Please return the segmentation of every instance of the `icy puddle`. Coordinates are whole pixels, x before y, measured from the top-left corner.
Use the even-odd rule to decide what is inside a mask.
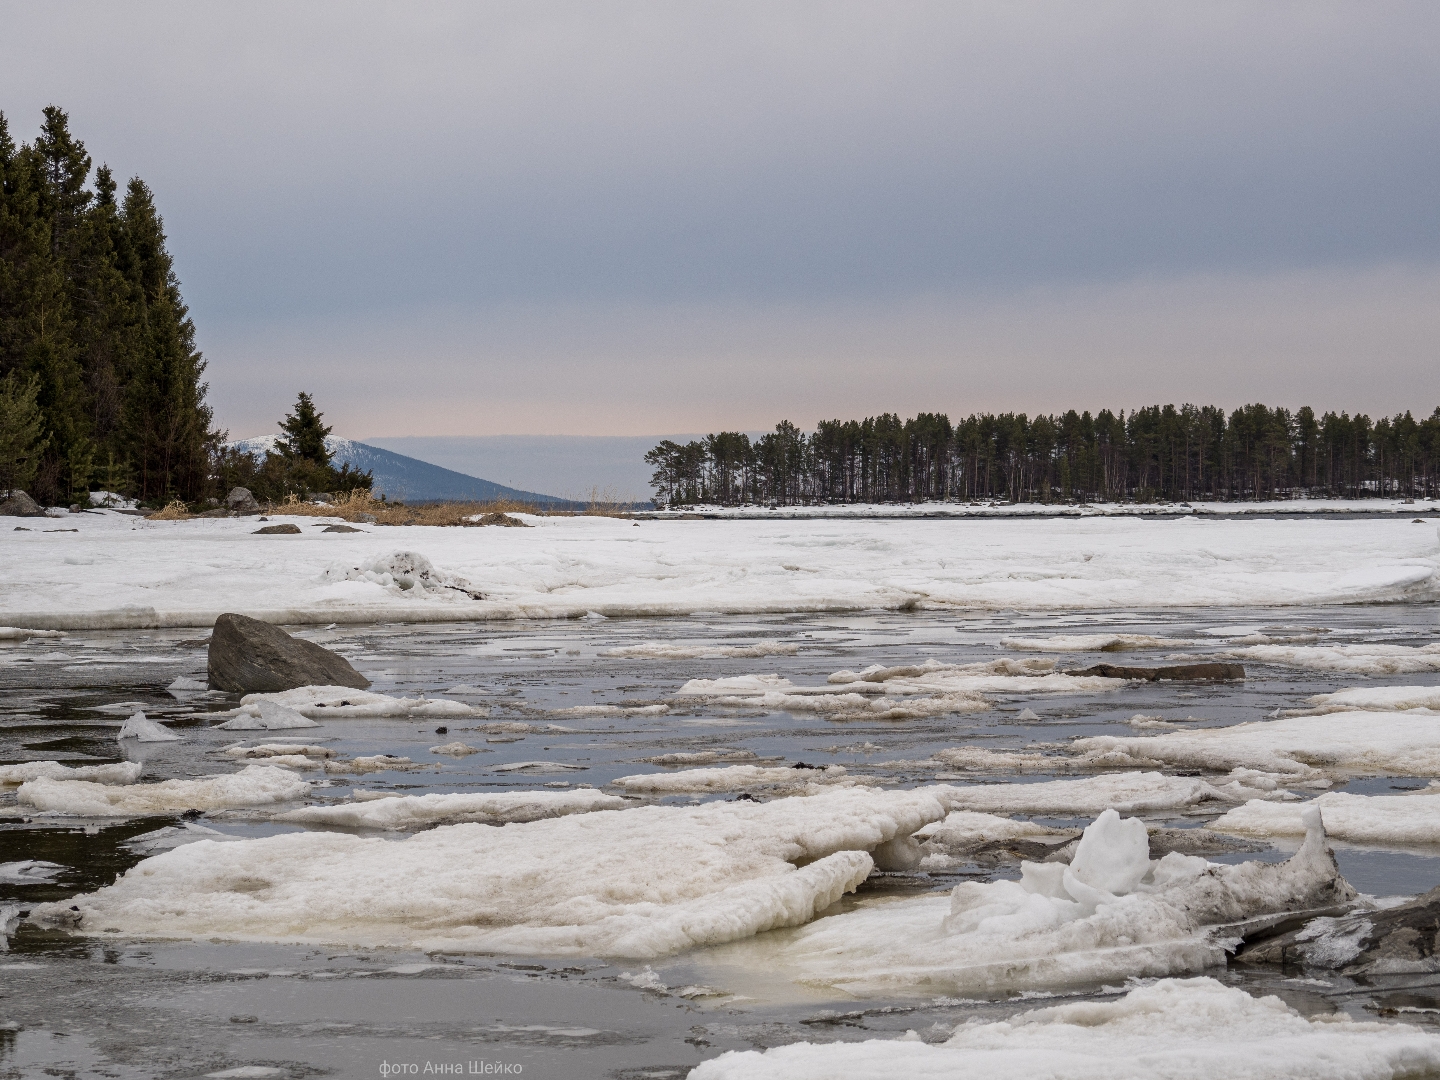
[[[323,688],[243,700],[205,691],[203,633],[134,630],[6,638],[0,652],[0,914],[10,938],[0,962],[0,1073],[109,1077],[374,1075],[388,1061],[439,1074],[510,1065],[536,1076],[713,1077],[871,1075],[945,1075],[980,1054],[993,1075],[1056,1076],[1058,1046],[1084,1049],[1079,1075],[1114,1076],[1142,1060],[1181,1076],[1222,1075],[1260,1044],[1286,1047],[1269,1076],[1341,1076],[1356,1061],[1378,1076],[1440,1071],[1440,995],[1429,972],[1365,976],[1227,963],[1224,927],[1296,908],[1327,909],[1350,895],[1413,896],[1440,883],[1440,671],[1435,614],[1418,606],[1127,613],[694,617],[306,628],[302,634],[345,655],[375,683],[368,693]],[[1142,665],[1244,662],[1243,683],[1137,682],[1084,671],[1097,664]],[[1339,868],[1304,836],[1318,807]]]

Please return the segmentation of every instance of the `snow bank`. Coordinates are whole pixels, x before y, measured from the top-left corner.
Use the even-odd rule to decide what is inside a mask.
[[[56,761],[46,760],[0,766],[0,785],[19,785],[31,780],[42,778],[58,780],[81,780],[104,784],[133,784],[145,770],[142,762],[122,762],[110,764],[70,767]]]
[[[265,720],[267,703],[311,719],[331,717],[364,717],[369,718],[411,716],[428,717],[457,717],[487,714],[463,703],[441,698],[397,698],[375,692],[335,686],[308,686],[272,694],[250,694],[242,698],[237,714],[247,714]]]
[[[374,536],[339,537],[311,529],[287,542],[283,562],[249,533],[254,523],[246,520],[147,521],[118,515],[73,515],[68,522],[80,531],[56,546],[33,534],[6,532],[0,538],[0,623],[41,629],[209,626],[220,612],[233,611],[283,624],[559,617],[684,615],[702,611],[765,613],[899,609],[1131,610],[1434,601],[1440,598],[1440,556],[1433,531],[1377,520],[1148,522],[1120,519],[1007,520],[931,523],[920,529],[889,521],[642,522],[597,518],[533,518],[531,529],[446,529],[405,526],[385,530],[386,539],[442,568],[438,589],[421,580],[403,589],[404,566],[372,563]]]
[[[1208,929],[1264,914],[1328,906],[1354,897],[1354,892],[1339,876],[1315,811],[1307,817],[1307,841],[1289,861],[1278,865],[1252,862],[1226,867],[1176,853],[1151,862],[1144,822],[1107,810],[1087,827],[1069,863],[1022,863],[1022,880],[957,884],[949,899],[929,897],[874,906],[831,917],[796,931],[775,961],[807,984],[828,986],[861,996],[901,991],[974,995],[1192,973],[1224,961],[1222,943]]]
[[[1308,700],[1313,709],[1320,712],[1358,710],[1381,711],[1400,711],[1414,709],[1427,709],[1440,712],[1440,686],[1388,686],[1351,688],[1332,693],[1312,696]]]
[[[1348,775],[1378,774],[1440,776],[1440,715],[1421,712],[1393,713],[1359,711],[1287,718],[1150,736],[1097,736],[1077,739],[1068,746],[1083,764],[1095,767],[1165,766],[1223,771],[1242,768],[1299,779],[1318,777],[1321,770]]]
[[[935,793],[846,788],[802,798],[594,812],[501,827],[475,824],[445,825],[398,841],[333,832],[301,832],[222,844],[196,842],[144,861],[105,889],[34,909],[33,917],[46,924],[97,932],[113,927],[132,935],[404,946],[423,949],[650,958],[806,922],[868,876],[873,863],[869,851],[945,815]]]
[[[143,712],[136,712],[123,723],[117,734],[117,740],[124,740],[128,738],[134,738],[141,742],[157,742],[180,741],[182,737],[169,729],[147,718]]]
[[[671,644],[662,642],[645,642],[637,645],[618,647],[600,651],[597,655],[607,658],[675,659],[756,658],[779,655],[794,655],[798,653],[798,644],[768,640],[745,646]]]
[[[686,793],[712,793],[748,790],[752,788],[803,788],[812,783],[834,782],[847,776],[845,768],[840,766],[828,766],[816,769],[799,769],[792,767],[764,767],[752,765],[736,765],[731,767],[690,769],[672,773],[658,773],[627,776],[611,781],[612,785],[633,794],[662,795]]]
[[[1263,664],[1319,671],[1361,674],[1408,674],[1440,671],[1440,642],[1421,647],[1377,644],[1311,646],[1256,645],[1232,651],[1225,655]]]
[[[1145,635],[1125,634],[1073,634],[1039,637],[1001,637],[1000,646],[1020,651],[1069,652],[1099,651],[1110,652],[1144,649],[1173,648],[1193,644],[1189,640]]]
[[[626,807],[626,801],[621,797],[583,789],[573,791],[440,794],[386,798],[347,804],[305,807],[279,816],[277,820],[289,823],[337,827],[401,830],[467,822],[503,823],[532,821],[572,814]]]
[[[914,1037],[817,1044],[802,1042],[760,1051],[731,1051],[700,1065],[690,1073],[690,1080],[885,1080],[899,1076],[928,1080],[974,1077],[990,1080],[1200,1080],[1388,1080],[1429,1074],[1440,1069],[1440,1035],[1405,1025],[1357,1022],[1342,1014],[1306,1019],[1273,996],[1257,998],[1208,978],[1168,979],[1132,990],[1118,1001],[1073,1003],[1026,1012],[1000,1022],[962,1024],[944,1044],[930,1046]]]
[[[190,780],[170,780],[157,783],[111,786],[79,780],[55,780],[42,777],[24,783],[16,794],[18,802],[46,812],[70,816],[133,816],[182,812],[191,809],[204,811],[264,806],[304,798],[311,785],[280,768],[252,765],[239,772]]]
[[[948,801],[954,807],[974,811],[1060,815],[1094,815],[1110,808],[1128,814],[1182,809],[1208,802],[1238,803],[1249,799],[1278,797],[1273,788],[1255,788],[1238,779],[1218,786],[1199,778],[1167,776],[1157,772],[1120,772],[1091,777],[1036,783],[993,784],[958,787]]]
[[[1431,788],[1406,796],[1364,796],[1341,792],[1329,792],[1306,804],[1278,804],[1267,802],[1250,802],[1230,810],[1209,826],[1212,830],[1240,835],[1267,837],[1304,835],[1303,813],[1310,807],[1319,807],[1328,834],[1338,839],[1359,844],[1399,845],[1440,845],[1440,789]]]

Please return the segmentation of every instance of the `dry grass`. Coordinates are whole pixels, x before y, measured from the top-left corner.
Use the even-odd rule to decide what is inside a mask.
[[[358,489],[327,504],[319,504],[302,500],[292,495],[284,503],[272,504],[266,509],[268,513],[293,516],[338,517],[351,523],[372,522],[382,525],[473,526],[492,525],[524,527],[524,523],[510,516],[511,513],[539,513],[535,507],[513,501],[440,503],[409,506],[377,500],[363,489]]]
[[[162,520],[169,521],[188,520],[193,516],[184,502],[179,500],[173,500],[162,509],[152,514],[147,515],[147,520]]]

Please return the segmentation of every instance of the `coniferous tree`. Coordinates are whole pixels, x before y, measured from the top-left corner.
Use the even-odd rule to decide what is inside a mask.
[[[330,465],[331,455],[325,446],[325,439],[331,432],[333,428],[322,424],[323,414],[318,412],[310,395],[300,391],[293,412],[287,415],[278,425],[285,434],[276,443],[278,451],[288,459],[306,461],[322,467]]]
[[[13,372],[0,379],[0,498],[8,497],[11,492],[24,489],[33,479],[47,441],[43,433],[43,418],[37,402],[40,381],[33,375],[24,382]]]

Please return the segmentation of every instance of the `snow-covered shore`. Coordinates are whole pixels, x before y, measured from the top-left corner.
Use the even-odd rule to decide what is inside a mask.
[[[696,612],[769,613],[931,608],[946,609],[1095,610],[1440,601],[1440,545],[1433,519],[1417,525],[1410,518],[1234,519],[1112,517],[951,521],[784,520],[723,522],[637,521],[598,517],[526,518],[529,529],[368,526],[362,533],[324,534],[325,519],[295,518],[302,535],[254,536],[255,518],[152,521],[115,514],[84,514],[31,520],[0,536],[0,625],[47,629],[208,626],[220,612],[235,611],[276,622],[305,623],[684,615]],[[421,582],[394,558],[397,553],[423,556],[435,571]]]

